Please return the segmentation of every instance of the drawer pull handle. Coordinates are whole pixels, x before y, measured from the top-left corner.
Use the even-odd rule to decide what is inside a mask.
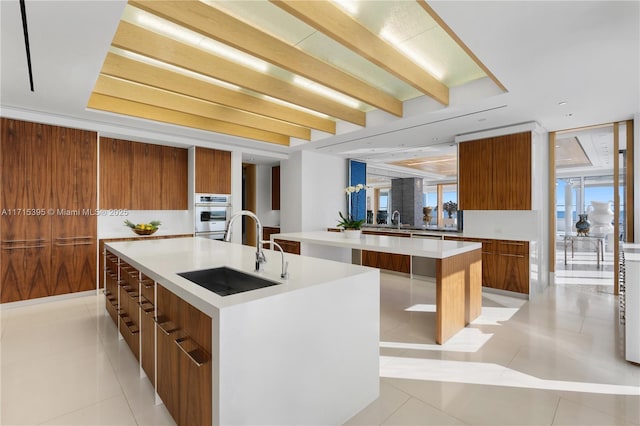
[[[519,258],[523,258],[526,257],[522,255],[510,254],[505,254],[501,253],[498,255],[502,256],[513,257]]]
[[[179,330],[179,328],[165,317],[163,316],[158,316],[154,318],[154,320],[162,332],[167,336],[174,332]]]
[[[208,360],[208,356],[204,350],[191,339],[188,337],[182,337],[175,340],[176,345],[182,350],[197,367],[200,367],[205,364]]]

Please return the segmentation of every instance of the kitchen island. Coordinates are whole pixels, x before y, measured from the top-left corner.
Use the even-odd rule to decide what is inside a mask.
[[[435,259],[436,263],[436,343],[442,344],[480,315],[482,299],[482,261],[481,244],[477,243],[440,240],[405,238],[383,235],[362,235],[358,238],[347,238],[344,233],[319,231],[313,232],[288,233],[272,235],[272,239],[301,242],[301,253],[305,255],[305,244],[346,248],[359,251],[366,250]]]
[[[117,261],[117,294],[107,288],[107,303],[117,303],[121,317],[129,294],[143,295],[147,287],[154,289],[150,296],[140,298],[139,317],[142,327],[135,326],[135,314],[129,313],[126,320],[119,322],[120,331],[126,339],[130,333],[141,334],[138,345],[142,367],[145,336],[156,342],[151,348],[157,360],[152,370],[144,369],[178,424],[342,424],[378,397],[379,369],[379,270],[285,253],[290,279],[281,279],[281,253],[267,250],[264,271],[255,273],[255,248],[202,238],[180,238],[168,240],[107,243],[105,249],[106,274],[114,275],[112,263]],[[177,273],[226,267],[271,281],[274,285],[222,297],[182,277]],[[172,367],[161,367],[180,357],[188,369],[178,368],[180,393],[188,396],[163,395],[163,381],[172,374]],[[199,409],[190,384],[198,382],[205,389],[208,384],[212,398],[204,416],[193,416],[192,411]],[[210,324],[210,336],[197,337],[180,335],[195,317],[204,317]],[[137,271],[139,279],[138,289],[125,280],[132,270]],[[150,330],[143,327],[146,314],[153,315],[157,324]],[[204,385],[191,377],[201,371],[207,371]],[[168,349],[178,354],[168,355],[161,344],[164,338],[171,339]],[[176,309],[175,319],[167,320],[176,304],[183,307]],[[179,301],[170,303],[162,302],[168,294]],[[200,326],[191,333],[197,334],[206,327]],[[185,326],[175,325],[184,320]]]

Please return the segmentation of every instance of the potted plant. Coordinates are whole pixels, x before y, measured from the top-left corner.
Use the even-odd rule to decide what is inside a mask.
[[[448,201],[443,204],[443,210],[447,212],[448,216],[448,218],[452,218],[453,214],[457,211],[457,203],[456,203],[452,201]]]
[[[366,219],[358,219],[352,214],[343,215],[342,212],[339,212],[340,221],[338,222],[337,226],[344,228],[347,238],[359,238],[362,225],[363,225]],[[345,193],[347,197],[348,205],[351,200],[351,197],[355,197],[356,206],[355,211],[358,212],[360,193],[365,187],[363,184],[356,184],[358,185],[345,187]]]

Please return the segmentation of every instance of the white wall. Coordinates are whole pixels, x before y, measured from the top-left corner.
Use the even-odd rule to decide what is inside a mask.
[[[281,232],[292,232],[324,230],[328,227],[335,227],[338,221],[338,211],[346,212],[346,200],[343,189],[347,186],[347,163],[344,158],[305,151],[299,151],[292,154],[289,159],[281,162]]]
[[[271,206],[272,188],[272,169],[273,165],[256,165],[256,213],[264,226],[280,226],[280,210],[272,210]]]
[[[281,232],[317,231],[325,230],[329,227],[335,227],[338,221],[338,212],[346,213],[347,204],[344,189],[347,185],[347,162],[344,158],[304,151],[299,151],[291,155],[289,159],[281,162]],[[336,251],[329,247],[315,246],[304,248],[303,254],[336,260],[351,262],[351,252],[339,253],[338,259]]]

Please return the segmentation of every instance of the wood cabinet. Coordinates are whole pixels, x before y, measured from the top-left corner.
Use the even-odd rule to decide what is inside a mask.
[[[264,226],[263,229],[262,240],[265,241],[270,241],[271,237],[271,235],[280,233],[280,228],[278,227],[274,227]],[[270,245],[265,243],[263,246],[264,248],[268,248],[272,247]]]
[[[90,213],[96,209],[96,147],[97,135],[93,132],[2,118],[2,138],[0,142],[0,177],[2,181],[0,204],[3,213],[0,219],[0,239],[2,255],[0,262],[0,277],[2,281],[2,303],[95,289],[96,227],[96,218]]]
[[[198,147],[196,147],[195,154],[195,193],[225,194],[231,194],[231,153],[227,151],[223,151]]]
[[[96,240],[97,228],[97,216],[91,213],[97,205],[97,146],[95,133],[72,129],[55,128],[57,142],[52,154],[52,194],[50,207],[57,212],[52,218],[52,277],[50,295],[56,295],[96,289],[95,279],[97,246]]]
[[[157,325],[158,344],[157,353],[158,370],[163,372],[157,377],[157,391],[168,410],[178,425],[210,425],[212,421],[212,383],[211,348],[212,340],[211,318],[201,312],[157,283],[157,306],[158,310]]]
[[[271,205],[272,210],[280,210],[280,165],[272,167],[271,196],[271,201],[272,207]]]
[[[151,279],[143,274],[141,274],[140,283],[140,295],[139,299],[140,317],[140,360],[142,368],[152,384],[155,385],[155,349],[156,345],[155,334],[155,323],[153,319],[155,314],[155,282]]]
[[[515,134],[495,137],[460,143],[459,148],[458,198],[460,210],[531,210],[532,176],[532,140],[531,131]]]
[[[300,242],[277,239],[274,239],[275,242],[279,244],[282,248],[284,252],[289,253],[296,254],[300,255]]]
[[[162,174],[160,194],[156,192],[156,196],[160,195],[161,205],[160,209],[165,210],[188,210],[188,150],[176,147],[162,146]]]
[[[410,273],[411,269],[411,259],[409,255],[362,250],[361,254],[362,258],[362,265],[393,271],[406,273]],[[384,235],[398,237],[409,238],[411,234],[404,234],[381,231],[363,230],[362,234],[379,235]]]
[[[482,285],[485,287],[516,292],[524,294],[529,294],[529,270],[530,266],[529,255],[529,242],[525,241],[498,240],[449,236],[445,236],[446,240],[474,242],[478,242],[482,243]]]
[[[139,295],[138,278],[139,274],[138,270],[120,260],[119,266],[120,270],[119,291],[119,328],[121,334],[137,359],[140,359],[140,342],[139,338],[140,328],[140,316],[138,302]]]
[[[102,209],[127,209],[132,208],[132,203],[133,157],[134,150],[132,143],[128,141],[110,138],[100,137],[100,163],[99,167],[100,181],[100,205]]]
[[[100,137],[100,205],[102,209],[161,210],[188,210],[188,149],[135,142],[110,138]]]

